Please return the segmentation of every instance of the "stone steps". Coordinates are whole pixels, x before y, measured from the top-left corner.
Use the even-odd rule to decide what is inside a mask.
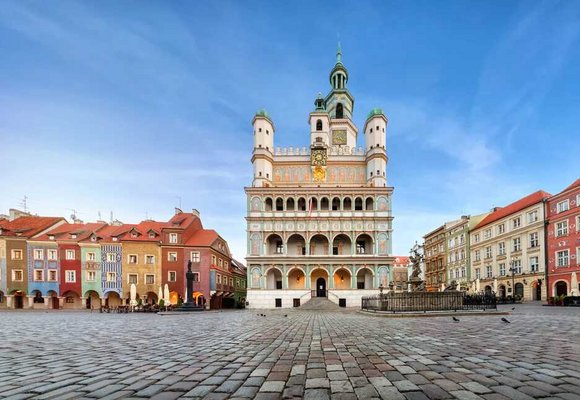
[[[335,311],[340,309],[340,307],[325,297],[314,297],[299,307],[300,309],[307,310],[331,310]]]

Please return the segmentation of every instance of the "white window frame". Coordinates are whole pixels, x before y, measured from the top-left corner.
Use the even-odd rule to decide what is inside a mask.
[[[116,253],[109,252],[111,253],[107,253],[107,257],[106,258],[108,263],[116,263],[117,261]]]
[[[96,280],[96,271],[86,271],[86,281],[89,282],[95,282]]]
[[[481,272],[480,268],[476,268],[475,271],[475,273],[476,279],[480,279],[481,277]]]
[[[168,271],[168,282],[176,282],[177,280],[177,275],[176,271]],[[173,280],[172,277],[172,273],[173,275]]]
[[[488,239],[491,238],[491,228],[489,228],[484,231],[484,239]]]
[[[23,260],[23,250],[21,249],[12,249],[11,252],[11,259],[14,260]]]
[[[492,278],[493,276],[493,269],[491,265],[487,265],[486,268],[486,278]]]
[[[506,253],[506,251],[505,242],[499,242],[498,245],[498,255],[505,255]]]
[[[569,200],[567,199],[557,203],[557,213],[559,213],[567,211],[570,209],[569,204]]]
[[[68,260],[75,260],[75,251],[71,249],[67,249],[66,251],[65,249],[65,259]]]
[[[501,223],[503,224],[498,225],[497,228],[498,235],[505,233],[505,224]]]
[[[33,272],[33,281],[38,282],[43,282],[45,281],[44,276],[44,270],[42,269],[34,269]],[[40,275],[40,278],[38,278],[38,275]]]
[[[556,251],[555,255],[556,261],[556,267],[568,267],[570,264],[570,256],[569,251],[570,250],[566,249],[564,250]]]
[[[556,237],[559,237],[568,235],[568,220],[561,220],[563,221],[556,222],[555,225],[555,230],[554,232]]]
[[[117,278],[117,276],[116,272],[107,272],[107,277],[106,275],[107,281],[108,282],[116,282]]]
[[[521,227],[521,218],[519,217],[517,217],[512,219],[512,227],[513,229],[517,229]]]
[[[36,260],[43,260],[44,258],[44,253],[43,249],[34,249],[33,252],[33,259]]]
[[[533,256],[529,258],[529,262],[530,272],[539,272],[539,257],[537,256]]]
[[[145,264],[148,265],[154,265],[155,263],[155,256],[153,255],[148,254],[146,255],[145,256]]]
[[[211,256],[212,264],[212,265],[217,266],[217,257],[214,255]]]
[[[173,244],[177,244],[178,242],[178,234],[176,233],[169,233],[169,243]]]
[[[527,213],[527,220],[528,224],[531,224],[538,221],[539,217],[538,214],[538,210],[534,210]]]
[[[149,284],[155,284],[155,274],[145,274],[145,284],[151,285]],[[152,282],[149,282],[149,278],[152,277]]]
[[[522,272],[522,265],[521,260],[517,259],[518,260],[513,260],[513,264],[512,267],[515,271],[515,274],[521,274]]]
[[[94,252],[88,252],[86,253],[87,257],[87,261],[96,261],[96,253]]]
[[[167,258],[169,262],[177,262],[178,255],[177,252],[168,252]]]
[[[129,285],[132,284],[138,284],[138,274],[134,273],[128,273],[127,276],[127,282]],[[134,282],[131,281],[131,278],[134,277]]]
[[[512,251],[515,252],[521,251],[521,238],[517,237],[512,239]]]
[[[487,258],[491,258],[492,256],[492,246],[487,246],[485,250],[485,257]]]
[[[58,256],[58,251],[55,249],[48,249],[47,252],[47,258],[49,261],[53,261],[57,260]]]
[[[534,248],[539,246],[539,236],[538,232],[533,232],[529,234],[529,246],[530,248]]]
[[[480,250],[475,250],[474,253],[474,260],[476,261],[480,261],[481,259],[481,257]]]
[[[199,251],[191,251],[190,255],[190,259],[192,262],[193,263],[199,263],[201,259],[201,256]]]
[[[506,264],[504,263],[499,263],[499,275],[501,276],[505,276],[506,274]]]
[[[47,277],[47,281],[50,282],[57,282],[58,280],[58,271],[55,269],[50,269],[46,272],[48,272]],[[54,273],[54,279],[51,279],[51,273]]]
[[[68,283],[75,283],[76,281],[76,271],[74,270],[65,270],[65,282]]]
[[[127,263],[130,264],[137,264],[138,262],[138,255],[136,254],[128,254],[127,257]]]

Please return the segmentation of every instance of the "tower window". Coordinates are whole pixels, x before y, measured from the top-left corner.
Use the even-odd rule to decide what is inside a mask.
[[[266,134],[269,135],[269,130],[266,130]]]
[[[261,177],[262,176],[262,172],[259,172],[259,176]]]
[[[322,131],[322,122],[319,118],[319,120],[317,120],[316,125],[316,131]]]
[[[378,125],[376,128],[377,131],[380,131],[380,129]]]
[[[259,132],[262,132],[262,128],[259,128]]]
[[[338,103],[336,107],[336,118],[339,119],[343,118],[343,107],[342,103]]]
[[[370,128],[370,133],[374,132],[373,131],[373,128]]]

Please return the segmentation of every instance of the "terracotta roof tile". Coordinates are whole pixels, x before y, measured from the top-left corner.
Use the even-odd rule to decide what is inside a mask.
[[[28,238],[32,237],[41,232],[62,221],[67,222],[63,217],[50,217],[28,216],[23,216],[13,220],[2,226],[3,231],[1,236],[18,236]]]
[[[209,230],[201,229],[198,230],[187,240],[186,245],[197,246],[205,246],[203,247],[211,246],[219,237],[218,233],[214,230]]]
[[[144,221],[136,225],[134,225],[119,238],[124,241],[157,241],[161,240],[162,229],[168,225],[168,223],[149,220]],[[149,238],[149,232],[153,232],[156,234],[154,238]],[[133,232],[137,233],[136,237],[131,236]]]
[[[539,190],[504,207],[500,208],[486,216],[481,222],[474,227],[474,230],[483,227],[510,215],[529,207],[534,204],[538,203],[552,195],[544,191]]]
[[[579,178],[570,185],[563,190],[562,192],[568,191],[569,190],[578,186],[580,186],[580,178]]]
[[[85,223],[81,224],[63,224],[49,231],[36,239],[37,240],[51,240],[50,237],[54,235],[54,240],[61,241],[67,241],[78,242],[86,239],[93,233],[107,226],[107,223]],[[77,238],[72,238],[70,234],[76,234]]]

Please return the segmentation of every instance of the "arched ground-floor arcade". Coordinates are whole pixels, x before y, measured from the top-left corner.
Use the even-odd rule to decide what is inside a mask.
[[[500,298],[511,298],[514,296],[524,301],[533,301],[546,300],[547,293],[545,280],[543,274],[529,274],[521,275],[514,275],[513,281],[511,275],[501,277],[494,279],[482,279],[474,281],[472,287],[474,292],[494,293]]]
[[[362,297],[379,293],[380,286],[385,292],[389,290],[389,284],[393,281],[392,268],[388,263],[383,264],[369,263],[351,263],[329,264],[322,263],[312,264],[250,264],[248,268],[248,290],[246,304],[248,308],[280,308],[296,307],[304,304],[314,297],[324,297],[337,304],[348,307],[360,307]]]

